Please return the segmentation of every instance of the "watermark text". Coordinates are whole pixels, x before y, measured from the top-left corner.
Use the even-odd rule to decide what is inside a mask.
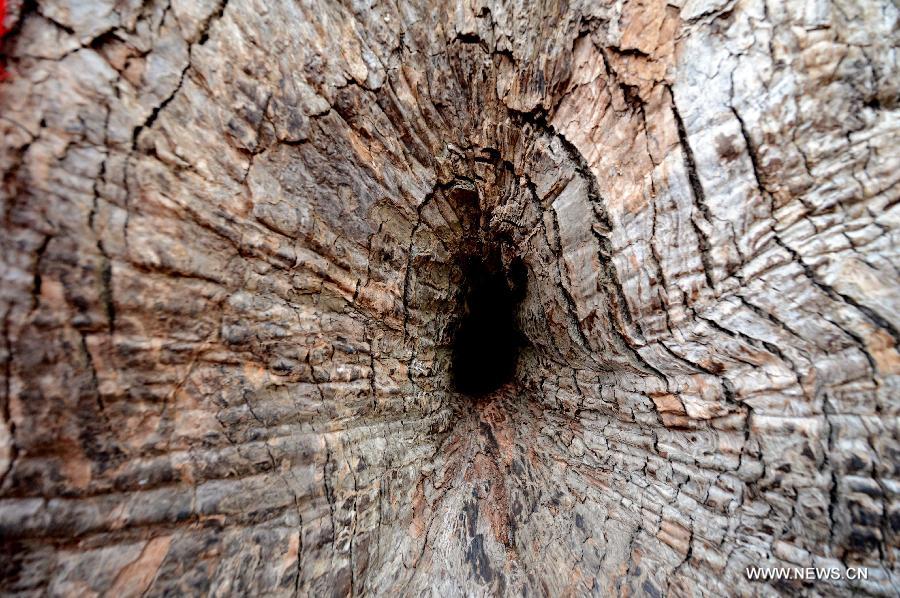
[[[868,569],[864,567],[849,567],[845,569],[837,567],[746,567],[745,574],[747,579],[762,581],[792,580],[807,581],[820,581],[829,580],[833,581],[844,580],[868,580]]]

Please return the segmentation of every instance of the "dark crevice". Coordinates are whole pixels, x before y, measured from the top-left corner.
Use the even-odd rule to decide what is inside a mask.
[[[41,264],[52,236],[53,235],[46,235],[37,249],[35,259],[32,288],[32,311],[36,309],[40,302],[40,298],[42,287],[42,279]]]
[[[492,252],[486,255],[469,255],[462,264],[464,276],[462,309],[453,339],[452,356],[452,382],[455,390],[468,396],[479,397],[499,389],[514,378],[520,349],[526,337],[518,330],[517,321],[518,306],[525,294],[527,281],[526,267],[520,259],[513,260],[508,269],[503,268],[498,252]]]
[[[698,174],[693,152],[690,145],[687,132],[674,98],[674,93],[670,86],[669,91],[672,112],[676,125],[685,165],[695,205],[707,223],[712,223],[712,217],[706,202],[705,192]],[[704,274],[708,287],[714,290],[715,286],[712,276],[713,266],[710,260],[711,243],[707,235],[692,216],[690,222],[698,240],[699,252]]]

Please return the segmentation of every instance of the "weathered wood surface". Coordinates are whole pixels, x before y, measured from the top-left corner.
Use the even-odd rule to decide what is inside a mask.
[[[888,0],[626,0],[622,2],[310,2],[247,0],[40,0],[10,4],[7,79],[0,87],[2,211],[0,486],[1,586],[4,593],[69,595],[186,593],[304,595],[768,595],[774,591],[897,595],[900,524],[900,306],[897,6]],[[527,292],[517,316],[527,340],[514,382],[476,403],[451,390],[449,343],[460,312],[463,258],[480,251],[527,267]],[[869,580],[766,584],[745,579],[747,565],[868,566]]]

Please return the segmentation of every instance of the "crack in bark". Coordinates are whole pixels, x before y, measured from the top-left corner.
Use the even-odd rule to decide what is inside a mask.
[[[684,157],[684,162],[692,192],[693,203],[708,223],[712,223],[712,217],[706,202],[705,193],[697,171],[696,165],[685,126],[675,101],[674,94],[671,87],[667,87],[670,97],[670,104],[677,128],[680,146]],[[692,215],[690,221],[698,240],[699,248],[699,254],[703,268],[703,273],[709,288],[715,292],[716,288],[712,276],[712,264],[710,260],[711,245],[709,239]]]

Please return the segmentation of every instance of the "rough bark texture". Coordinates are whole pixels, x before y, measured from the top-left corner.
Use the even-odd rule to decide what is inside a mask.
[[[0,88],[2,235],[0,467],[1,588],[7,593],[132,596],[190,593],[300,595],[767,595],[775,591],[896,595],[900,584],[900,353],[900,176],[896,5],[886,0],[641,0],[594,2],[193,0],[42,0],[11,4],[5,46],[10,77]],[[475,255],[502,277],[518,262],[528,285],[514,315],[525,340],[513,380],[487,397],[471,398],[453,390],[452,343],[466,310],[467,262]],[[748,582],[747,565],[869,567],[868,581]]]

